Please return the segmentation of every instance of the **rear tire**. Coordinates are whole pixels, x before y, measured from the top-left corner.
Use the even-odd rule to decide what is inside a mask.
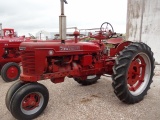
[[[153,53],[148,45],[147,45],[143,43],[132,43],[132,44],[128,46],[122,51],[121,51],[119,56],[117,57],[115,65],[113,68],[114,73],[112,76],[113,81],[112,85],[114,90],[114,92],[116,95],[122,102],[130,104],[136,103],[142,100],[147,93],[147,92],[150,88],[150,84],[152,83],[152,79],[154,74],[154,67],[155,69],[154,62]]]
[[[1,75],[2,79],[6,82],[11,82],[17,80],[19,78],[21,70],[20,72],[20,68],[18,64],[13,62],[8,62],[10,63],[6,63],[2,68],[1,71]]]
[[[78,78],[74,78],[74,80],[78,82],[79,84],[87,86],[87,85],[91,85],[96,83],[98,80],[99,78],[100,80],[100,76],[96,75],[90,75],[92,76],[87,76],[87,79],[86,80],[82,80]]]
[[[29,120],[33,119],[37,117],[43,112],[46,107],[48,103],[49,98],[49,94],[48,90],[44,85],[37,83],[28,83],[19,88],[16,92],[11,99],[10,108],[11,113],[16,119],[25,120]]]

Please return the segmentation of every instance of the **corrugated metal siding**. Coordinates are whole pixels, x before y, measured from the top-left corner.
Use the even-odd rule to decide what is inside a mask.
[[[126,35],[128,40],[135,41],[140,41],[144,42],[149,45],[154,53],[154,56],[157,62],[160,63],[160,1],[158,0],[128,0],[128,4],[127,19],[127,24]]]

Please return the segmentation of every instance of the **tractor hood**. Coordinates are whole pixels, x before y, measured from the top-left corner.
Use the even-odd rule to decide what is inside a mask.
[[[20,44],[20,43],[25,41],[26,42],[30,41],[30,39],[26,39],[23,37],[2,37],[4,38],[0,38],[0,44],[1,42],[0,46],[3,48],[6,47],[4,48],[10,47],[14,48],[17,47],[18,48]]]
[[[14,43],[15,42],[20,42],[29,41],[27,40],[22,37],[2,37],[4,38],[0,38],[0,41],[1,43],[6,42]]]
[[[19,49],[22,51],[44,51],[48,50],[53,51],[54,55],[52,56],[57,55],[55,56],[59,55],[63,55],[76,54],[78,53],[79,54],[86,54],[84,53],[88,54],[97,52],[101,51],[99,44],[90,42],[80,42],[76,43],[70,42],[63,44],[59,42],[53,42],[49,41],[51,42],[25,42],[21,43]]]

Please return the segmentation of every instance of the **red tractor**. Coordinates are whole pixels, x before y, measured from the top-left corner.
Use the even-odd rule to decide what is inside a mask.
[[[28,41],[24,36],[20,37],[17,37],[17,35],[15,31],[14,33],[14,29],[10,28],[6,28],[2,29],[2,24],[0,24],[1,27],[0,32],[0,57],[1,55],[0,60],[0,71],[2,79],[7,82],[10,82],[18,79],[20,75],[20,68],[19,64],[21,61],[20,53],[19,48],[20,43],[24,41]]]
[[[57,40],[56,42],[41,42],[35,43],[25,42],[21,43],[20,48],[22,52],[22,60],[23,72],[20,77],[20,81],[18,81],[11,86],[7,93],[5,101],[8,109],[11,113],[16,119],[30,120],[35,118],[41,114],[46,107],[48,103],[49,97],[48,89],[37,81],[50,79],[54,83],[58,83],[63,82],[65,77],[73,78],[75,81],[82,85],[91,85],[95,83],[99,80],[102,75],[107,74],[112,75],[112,84],[114,91],[115,95],[123,102],[129,104],[133,104],[138,102],[142,100],[147,93],[149,89],[152,82],[152,78],[154,74],[154,61],[153,54],[150,47],[144,43],[140,42],[131,42],[129,41],[123,42],[122,39],[117,38],[111,39],[115,34],[113,28],[110,23],[106,22],[101,25],[101,27],[97,33],[89,36],[96,39],[90,42],[83,42],[79,41],[79,32],[77,31],[74,32],[74,42],[66,42],[63,38],[64,33],[60,36],[62,37],[61,42]],[[107,47],[105,44],[113,44],[111,48]],[[103,41],[107,41],[104,45]]]

